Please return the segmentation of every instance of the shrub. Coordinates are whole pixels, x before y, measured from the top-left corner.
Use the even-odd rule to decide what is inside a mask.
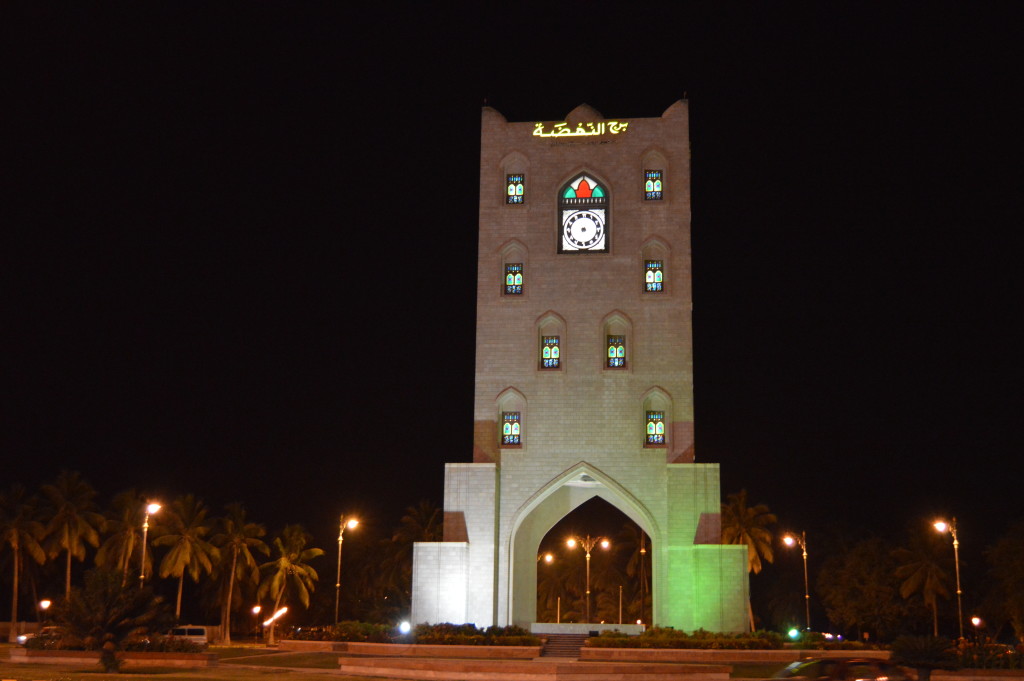
[[[355,621],[343,621],[334,625],[298,628],[288,632],[287,637],[296,640],[363,642],[386,643],[391,642],[393,628],[387,625],[367,623]]]
[[[961,641],[955,652],[957,666],[961,668],[984,669],[1024,669],[1024,646],[1019,645],[1013,646],[991,642],[973,642]]]
[[[916,668],[919,681],[929,681],[931,671],[935,669],[952,669],[956,667],[956,652],[951,641],[945,638],[928,636],[899,636],[893,643],[891,647],[893,663]]]
[[[676,629],[653,627],[636,636],[628,636],[620,632],[612,631],[605,631],[599,636],[588,639],[587,645],[591,647],[614,648],[636,647],[641,648],[672,649],[777,649],[783,648],[783,639],[778,633],[761,631],[745,634],[714,633],[699,629],[690,634]]]
[[[438,624],[418,624],[413,633],[413,640],[418,644],[461,645],[518,646],[540,646],[541,640],[523,628],[515,626],[498,627],[494,626],[482,631],[471,624],[461,624],[442,623]]]

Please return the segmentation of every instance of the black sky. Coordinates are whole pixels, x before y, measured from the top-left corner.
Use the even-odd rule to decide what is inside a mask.
[[[980,564],[980,547],[1021,517],[1020,321],[1021,71],[1020,21],[1010,3],[707,3],[654,11],[631,3],[433,6],[435,4],[249,3],[4,3],[0,9],[2,89],[2,294],[0,438],[5,480],[35,486],[66,468],[80,471],[106,498],[128,486],[166,497],[193,491],[215,508],[239,500],[271,528],[300,521],[327,546],[336,513],[355,508],[389,528],[404,508],[422,498],[442,502],[443,463],[471,460],[480,107],[486,102],[514,121],[558,120],[583,101],[612,118],[656,116],[685,96],[691,112],[697,460],[721,463],[724,494],[744,489],[778,513],[783,527],[821,532],[831,523],[885,533],[939,513],[958,515],[964,548]]]

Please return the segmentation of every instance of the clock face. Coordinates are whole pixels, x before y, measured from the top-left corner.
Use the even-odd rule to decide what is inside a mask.
[[[580,251],[606,251],[605,214],[605,209],[585,209],[583,210],[562,210],[563,219],[561,245],[561,252]]]

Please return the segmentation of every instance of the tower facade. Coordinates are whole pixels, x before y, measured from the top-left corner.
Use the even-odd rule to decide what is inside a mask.
[[[446,464],[444,542],[415,544],[412,617],[415,622],[450,622],[531,626],[536,620],[536,559],[540,542],[557,521],[594,496],[602,498],[630,518],[651,537],[653,624],[689,630],[744,631],[748,588],[746,546],[721,546],[718,464],[695,462],[692,369],[690,230],[690,160],[687,104],[680,100],[656,118],[610,120],[583,104],[559,122],[509,122],[493,108],[482,110],[474,445],[472,463]]]

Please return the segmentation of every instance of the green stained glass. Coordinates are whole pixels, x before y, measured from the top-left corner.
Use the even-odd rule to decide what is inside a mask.
[[[570,187],[568,188],[567,188],[564,194],[564,198],[575,198],[576,196],[576,192],[574,188]]]
[[[599,185],[594,185],[592,192],[592,197],[605,197],[604,191]]]

